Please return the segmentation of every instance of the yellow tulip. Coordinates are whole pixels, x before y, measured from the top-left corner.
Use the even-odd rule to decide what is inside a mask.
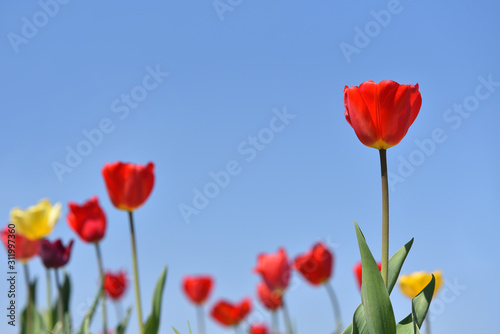
[[[10,221],[16,225],[16,232],[22,234],[27,238],[33,240],[37,240],[46,236],[52,232],[54,226],[59,218],[61,211],[61,204],[57,203],[53,206],[51,206],[50,201],[46,199],[42,199],[36,205],[32,206],[25,210],[18,208],[12,209],[10,213]]]
[[[412,298],[422,291],[431,280],[433,274],[435,278],[435,287],[433,297],[434,298],[436,294],[442,286],[442,273],[440,269],[432,273],[422,271],[413,273],[408,275],[402,275],[399,280],[399,286],[402,293],[408,297]]]

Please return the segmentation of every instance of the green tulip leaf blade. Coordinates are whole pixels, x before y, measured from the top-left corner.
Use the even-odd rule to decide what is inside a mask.
[[[124,334],[126,330],[130,317],[132,311],[132,307],[129,307],[126,312],[126,314],[122,321],[120,322],[115,331],[114,334]]]
[[[36,291],[37,279],[34,279],[29,285],[29,290],[30,296],[28,305],[22,310],[21,315],[21,319],[20,323],[21,325],[21,329],[20,334],[29,334],[27,326],[28,312],[31,311],[32,331],[35,332],[39,332],[43,327],[43,318],[38,312],[36,308]],[[10,319],[7,320],[10,321]]]
[[[419,294],[412,299],[412,312],[413,322],[420,328],[426,316],[431,303],[435,288],[435,277],[433,274],[431,280],[427,285]]]
[[[429,309],[435,287],[435,278],[432,274],[432,279],[422,291],[416,296],[412,300],[412,313],[398,323],[397,328],[397,334],[420,334],[420,329]]]
[[[189,321],[187,323],[189,331],[189,334],[192,334],[192,332]],[[177,328],[172,327],[172,328],[176,334],[180,334],[180,332],[175,329]]]
[[[388,289],[390,295],[394,287],[397,282],[399,275],[405,260],[412,246],[414,240],[413,238],[402,247],[389,259],[388,272]]]
[[[164,289],[166,280],[167,271],[167,267],[165,267],[156,284],[153,296],[152,306],[152,310],[151,314],[145,324],[144,330],[144,334],[157,334],[159,330],[162,299]]]
[[[388,291],[385,285],[375,260],[356,221],[355,223],[356,231],[362,263],[362,281],[361,294],[367,328],[370,334],[396,334],[396,324],[393,310]]]
[[[344,330],[342,333],[343,334],[353,334],[353,323],[350,323]]]
[[[81,334],[85,334],[89,331],[88,327],[89,327],[98,305],[99,300],[101,299],[104,292],[101,284],[90,308],[87,312],[78,332],[76,333]]]
[[[390,295],[397,281],[404,262],[412,246],[414,240],[413,238],[402,247],[389,259],[388,276],[388,289]],[[347,326],[343,333],[344,334],[368,334],[368,330],[366,327],[366,323],[364,319],[364,311],[363,306],[361,303],[356,310],[353,319],[354,322]],[[410,316],[410,322],[411,320],[411,314]]]

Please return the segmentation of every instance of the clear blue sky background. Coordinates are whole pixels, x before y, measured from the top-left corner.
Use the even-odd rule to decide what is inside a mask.
[[[447,282],[431,311],[434,333],[499,333],[495,320],[500,316],[498,247],[500,190],[498,136],[500,93],[499,3],[492,1],[405,1],[322,1],[304,2],[244,0],[219,16],[211,1],[124,1],[111,3],[71,0],[45,22],[39,3],[4,1],[0,4],[0,75],[2,86],[0,134],[2,159],[0,211],[6,224],[12,207],[26,208],[44,197],[63,203],[63,214],[50,239],[78,239],[66,224],[67,201],[82,202],[97,194],[107,214],[109,227],[102,245],[106,269],[126,269],[131,274],[130,241],[126,214],[115,209],[108,198],[100,172],[105,163],[118,160],[144,164],[152,160],[156,165],[156,184],[150,199],[136,213],[142,293],[145,315],[149,314],[152,289],[164,265],[170,266],[162,310],[161,333],[172,333],[171,325],[187,333],[187,319],[195,326],[195,311],[183,295],[179,285],[184,274],[210,273],[217,282],[207,307],[220,297],[235,301],[254,294],[259,277],[251,272],[259,252],[274,252],[282,245],[293,258],[319,240],[325,240],[336,253],[334,280],[346,326],[361,299],[351,269],[359,259],[353,221],[357,220],[377,258],[380,254],[381,199],[378,152],[361,144],[344,118],[343,86],[388,79],[409,84],[419,83],[423,101],[420,114],[402,142],[388,151],[389,172],[398,177],[391,190],[391,254],[414,236],[416,240],[402,272],[441,269]],[[334,325],[326,292],[309,286],[296,275],[286,299],[299,333],[331,333]],[[75,325],[81,322],[86,304],[96,291],[98,276],[93,247],[78,240],[67,268],[73,280],[72,308]],[[242,171],[187,224],[179,210],[180,204],[192,205],[195,188],[202,190],[211,180],[209,173],[220,171],[232,160],[237,161]],[[108,119],[112,129],[75,168],[58,178],[53,169],[54,162],[66,164],[67,147],[74,149],[86,139],[83,132],[98,128],[102,119]],[[250,161],[237,148],[270,124],[274,109],[285,110],[296,116]],[[138,93],[150,66],[170,74],[126,115],[122,94]],[[391,297],[398,320],[410,313],[410,302],[396,290]],[[423,154],[417,141],[428,143],[434,131],[441,132],[440,142]],[[391,19],[377,25],[371,11],[378,11],[392,9]],[[252,320],[270,321],[256,298]],[[38,258],[29,265],[44,287],[44,271]],[[36,32],[24,27],[25,41],[11,42],[14,34],[23,38],[23,26],[35,20],[40,26]],[[232,333],[208,319],[208,333]],[[358,48],[347,60],[340,47],[343,42]],[[356,29],[370,28],[368,40],[356,39]],[[123,300],[123,308],[135,303],[132,288]],[[20,273],[18,303],[24,303],[23,277]],[[136,314],[132,314],[128,334],[137,332]],[[490,76],[496,84],[475,89]],[[14,333],[2,319],[1,333]],[[452,106],[466,103],[462,116]],[[110,308],[110,324],[116,324],[115,312]],[[40,288],[38,298],[45,302],[45,290]],[[1,291],[8,290],[2,278]],[[98,332],[98,317],[92,328]]]

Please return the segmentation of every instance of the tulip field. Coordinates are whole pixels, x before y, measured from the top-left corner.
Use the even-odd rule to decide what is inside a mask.
[[[500,48],[489,37],[500,25],[495,15],[500,5],[489,1],[470,3],[393,0],[382,2],[304,3],[215,0],[204,3],[112,3],[44,0],[0,4],[0,26],[6,38],[0,43],[6,66],[1,70],[5,93],[0,101],[4,117],[2,200],[4,223],[0,224],[2,285],[0,334],[393,334],[500,333],[495,321],[500,318],[500,266],[495,249],[499,232],[500,162],[494,128],[500,121]]]

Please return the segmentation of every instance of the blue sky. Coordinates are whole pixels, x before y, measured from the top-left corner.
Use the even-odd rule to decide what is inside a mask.
[[[333,282],[341,304],[345,325],[361,299],[351,269],[359,259],[353,221],[358,221],[375,255],[380,253],[381,203],[378,152],[361,144],[344,118],[343,89],[367,80],[393,80],[407,84],[419,83],[423,101],[421,111],[404,140],[387,153],[391,176],[391,254],[414,236],[414,245],[402,272],[441,269],[447,282],[431,311],[433,332],[492,332],[486,319],[496,319],[500,313],[498,280],[500,268],[494,249],[497,242],[500,190],[498,143],[493,137],[500,122],[500,49],[494,37],[500,32],[495,1],[321,1],[309,2],[221,0],[217,12],[212,1],[193,2],[123,1],[118,5],[93,1],[40,1],[0,3],[0,41],[2,93],[1,151],[3,155],[0,210],[7,224],[10,209],[17,206],[25,208],[44,198],[63,203],[63,215],[50,238],[77,238],[66,224],[67,201],[83,202],[96,194],[107,214],[109,227],[102,245],[106,269],[124,269],[131,273],[130,244],[126,214],[115,209],[108,198],[100,172],[106,161],[155,162],[156,184],[150,199],[136,213],[143,305],[148,315],[153,286],[164,265],[169,266],[160,333],[171,333],[171,325],[186,333],[186,321],[195,322],[195,311],[179,290],[183,274],[210,273],[217,282],[208,306],[221,297],[236,301],[253,294],[259,279],[252,271],[260,252],[275,252],[283,245],[291,258],[309,249],[317,240],[325,240],[336,254]],[[286,299],[299,333],[330,333],[334,327],[326,291],[312,288],[295,275]],[[79,324],[87,301],[95,293],[98,276],[92,247],[78,240],[67,268],[73,278],[73,318]],[[185,218],[179,208],[192,204],[196,192],[212,182],[211,172],[218,173],[229,166],[239,171],[201,209]],[[392,297],[397,320],[410,313],[410,302],[396,290]],[[43,281],[44,273],[39,259],[30,263],[32,274]],[[257,300],[252,319],[270,321]],[[208,319],[208,333],[231,333]],[[132,288],[123,300],[123,308],[135,303]],[[136,333],[137,323],[133,313],[128,333]],[[252,138],[260,135],[263,141],[252,151]],[[84,152],[80,159],[67,156],[71,150]],[[2,332],[15,333],[2,321]],[[286,113],[290,115],[279,123],[275,118]],[[88,143],[87,134],[94,133],[94,143]],[[44,289],[39,290],[39,300],[45,301]],[[117,321],[111,307],[110,323]],[[65,165],[64,173],[53,168]],[[19,302],[25,298],[21,287]]]

